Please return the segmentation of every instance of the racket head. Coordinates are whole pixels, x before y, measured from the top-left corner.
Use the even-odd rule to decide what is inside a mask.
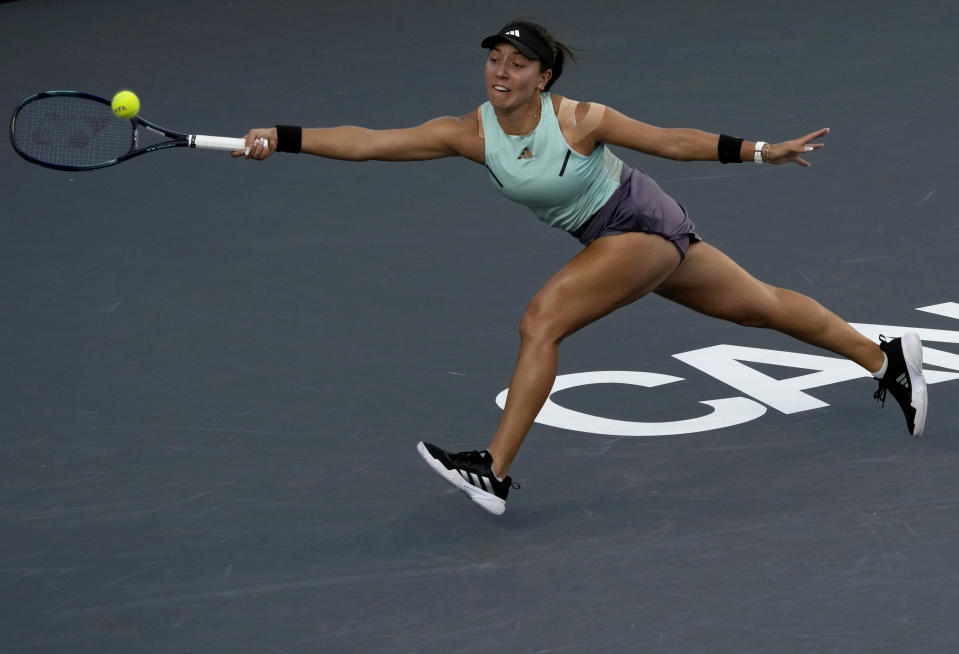
[[[13,113],[10,124],[10,137],[13,148],[23,158],[33,163],[53,169],[74,171],[95,169],[119,163],[134,150],[137,140],[137,121],[118,118],[113,112],[109,100],[89,93],[62,90],[38,93],[21,101]]]

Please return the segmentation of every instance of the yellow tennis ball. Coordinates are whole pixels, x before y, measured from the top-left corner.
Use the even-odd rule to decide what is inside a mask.
[[[122,90],[115,94],[112,100],[111,106],[114,113],[120,118],[129,119],[137,115],[140,107],[140,101],[136,94],[128,90]]]

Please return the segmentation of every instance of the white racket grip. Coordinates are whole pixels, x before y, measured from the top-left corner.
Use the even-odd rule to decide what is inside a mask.
[[[231,151],[242,150],[246,147],[245,140],[241,138],[222,137],[202,135],[191,135],[189,138],[190,147],[194,147],[200,149],[207,149]]]

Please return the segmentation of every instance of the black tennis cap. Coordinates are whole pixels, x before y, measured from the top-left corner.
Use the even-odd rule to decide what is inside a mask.
[[[554,56],[551,48],[536,30],[523,23],[509,23],[501,29],[498,33],[485,38],[481,43],[481,47],[488,49],[492,48],[497,42],[505,41],[516,47],[519,52],[529,59],[540,60],[548,70],[554,67]]]

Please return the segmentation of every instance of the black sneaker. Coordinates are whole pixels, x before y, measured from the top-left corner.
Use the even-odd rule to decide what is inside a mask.
[[[919,336],[913,332],[907,332],[902,337],[889,340],[880,335],[880,347],[886,355],[888,362],[887,370],[882,378],[878,380],[879,386],[873,397],[884,404],[887,391],[891,392],[903,410],[911,435],[917,437],[923,435],[928,403],[927,389],[922,370],[922,345]]]
[[[453,485],[468,495],[472,501],[491,513],[499,515],[505,511],[505,501],[513,481],[508,476],[501,481],[497,479],[491,468],[492,458],[488,451],[476,452],[450,453],[430,443],[420,441],[417,446],[418,452],[431,467]]]

